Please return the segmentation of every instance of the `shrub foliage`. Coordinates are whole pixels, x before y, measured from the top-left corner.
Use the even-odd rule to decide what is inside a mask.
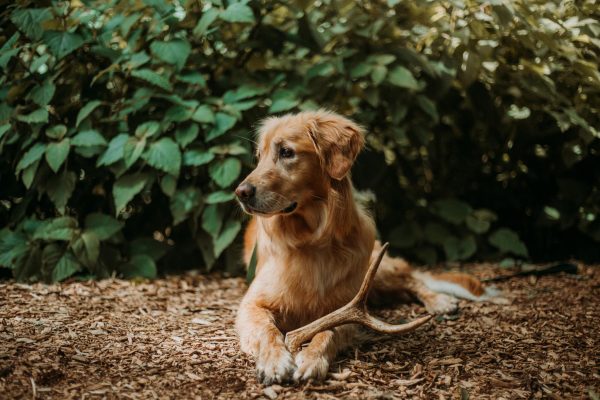
[[[87,276],[155,276],[158,262],[165,266],[219,265],[235,269],[238,250],[233,244],[242,227],[242,216],[233,201],[232,187],[252,164],[252,136],[256,121],[270,114],[326,107],[347,115],[366,126],[368,147],[354,171],[356,184],[375,193],[374,209],[383,236],[406,256],[429,263],[510,256],[535,259],[572,255],[598,258],[600,192],[599,143],[600,75],[598,69],[600,42],[599,10],[594,1],[489,0],[403,1],[252,1],[81,0],[68,2],[16,1],[0,15],[0,204],[0,265],[12,269],[16,279],[58,281],[78,273]]]

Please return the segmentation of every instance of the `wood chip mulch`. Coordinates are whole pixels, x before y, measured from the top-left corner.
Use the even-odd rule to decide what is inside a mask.
[[[57,285],[26,285],[0,281],[0,398],[109,399],[312,398],[372,398],[481,399],[580,398],[597,400],[600,392],[600,267],[580,267],[580,275],[557,275],[534,278],[515,278],[497,285],[511,296],[511,305],[461,302],[461,311],[455,316],[441,318],[410,334],[361,345],[341,355],[324,382],[264,387],[256,383],[252,361],[240,353],[232,325],[237,306],[246,286],[242,279],[190,274],[147,282],[108,280],[97,282],[74,282]],[[378,311],[383,318],[396,321],[424,313],[424,308],[416,303]],[[492,276],[501,270],[488,265],[477,265],[469,269],[479,277]]]

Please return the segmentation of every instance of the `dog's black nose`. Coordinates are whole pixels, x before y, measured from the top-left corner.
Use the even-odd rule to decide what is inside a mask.
[[[253,185],[249,183],[245,182],[243,182],[236,188],[235,192],[236,196],[242,201],[245,201],[250,199],[254,196],[256,191],[256,187]]]

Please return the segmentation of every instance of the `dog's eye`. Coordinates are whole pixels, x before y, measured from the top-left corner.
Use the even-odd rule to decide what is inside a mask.
[[[279,150],[279,157],[282,158],[291,158],[294,156],[294,152],[292,149],[285,147],[281,147]]]

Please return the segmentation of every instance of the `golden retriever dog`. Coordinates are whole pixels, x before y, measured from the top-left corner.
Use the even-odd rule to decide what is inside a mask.
[[[244,260],[248,264],[255,247],[257,252],[256,275],[240,305],[236,325],[242,351],[254,355],[259,380],[266,384],[291,380],[322,379],[326,374],[330,364],[340,350],[351,344],[357,328],[353,325],[345,325],[317,334],[298,354],[292,355],[284,345],[284,334],[302,326],[346,304],[358,291],[373,253],[380,248],[373,219],[353,198],[353,188],[349,175],[350,169],[364,144],[361,126],[335,113],[321,110],[266,119],[260,126],[256,152],[259,164],[234,191],[243,210],[253,216],[245,232]],[[385,256],[375,278],[370,299],[419,299],[431,314],[449,313],[456,310],[457,300],[448,294],[474,300],[482,299],[489,295],[478,280],[466,274],[433,275],[411,270],[405,261]]]

